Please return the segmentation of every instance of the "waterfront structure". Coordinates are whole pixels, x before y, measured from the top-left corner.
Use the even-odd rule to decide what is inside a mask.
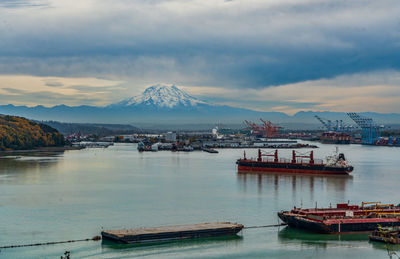
[[[176,142],[177,136],[178,135],[174,132],[167,132],[165,135],[165,140],[168,142]]]

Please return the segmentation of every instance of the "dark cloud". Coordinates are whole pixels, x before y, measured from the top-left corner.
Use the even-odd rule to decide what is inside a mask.
[[[33,0],[0,0],[0,9],[1,7],[6,8],[18,8],[37,7],[48,7],[49,5],[47,1]]]
[[[111,90],[110,88],[115,88],[115,86],[111,86],[111,87],[106,86],[98,87],[94,86],[76,85],[68,86],[68,88],[69,88],[81,91],[82,92],[97,92],[95,93],[102,92],[107,92]]]
[[[36,104],[57,105],[64,104],[66,103],[70,105],[80,105],[83,103],[90,105],[94,105],[102,100],[94,97],[89,99],[87,95],[82,95],[78,94],[74,95],[66,95],[58,93],[54,93],[43,91],[37,92],[22,92],[18,95],[14,95],[0,94],[0,105],[10,104],[10,99],[14,101],[11,103],[26,103],[33,99]]]
[[[8,93],[15,94],[22,94],[26,93],[26,91],[18,89],[10,88],[0,88],[3,90],[7,91]]]
[[[202,7],[187,1],[112,1],[99,0],[86,11],[67,9],[57,15],[58,8],[44,10],[39,14],[27,13],[22,18],[17,15],[7,15],[3,18],[12,26],[0,26],[3,39],[0,43],[0,74],[30,74],[44,76],[91,76],[120,77],[192,85],[248,87],[264,87],[324,78],[330,78],[340,75],[390,69],[400,71],[400,31],[399,20],[400,7],[397,0],[375,1],[371,0],[305,1],[282,1],[278,3],[230,1],[218,5],[219,1],[205,1]],[[69,15],[69,11],[74,13],[74,20]]]
[[[46,82],[45,84],[46,86],[55,87],[60,87],[64,86],[64,84],[60,82]]]

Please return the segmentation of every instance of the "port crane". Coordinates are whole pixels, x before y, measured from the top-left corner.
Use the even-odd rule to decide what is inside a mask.
[[[332,121],[331,120],[323,119],[317,115],[313,116],[319,121],[320,121],[323,126],[329,131],[332,131],[333,129]]]
[[[261,125],[245,120],[245,124],[251,129],[251,133],[252,135],[264,137],[269,138],[273,138],[278,136],[278,134],[279,130],[283,127],[277,126],[272,124],[272,122],[263,120],[264,119],[260,119],[262,123]]]
[[[371,145],[376,144],[376,143],[379,139],[381,135],[381,126],[377,125],[373,120],[372,118],[369,118],[358,114],[353,112],[354,113],[347,113],[347,114],[362,130],[362,144],[367,144]]]
[[[344,124],[343,121],[344,120],[335,120],[334,122],[328,119],[321,118],[321,117],[317,115],[313,116],[319,121],[320,121],[322,125],[326,128],[327,131],[342,132],[349,131],[352,127],[352,126]]]
[[[282,127],[274,125],[273,125],[271,121],[266,121],[260,118],[260,119],[263,124],[265,130],[266,128],[266,137],[277,137],[278,135],[279,130],[283,129],[282,128]]]

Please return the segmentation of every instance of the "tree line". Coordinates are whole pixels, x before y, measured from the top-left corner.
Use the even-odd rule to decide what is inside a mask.
[[[39,147],[46,147],[63,146],[65,145],[64,136],[55,129],[47,125],[35,122],[21,117],[6,115],[0,115],[0,150],[20,150],[33,149]]]

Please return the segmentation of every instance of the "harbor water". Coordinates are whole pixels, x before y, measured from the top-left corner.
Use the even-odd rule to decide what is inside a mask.
[[[33,153],[0,157],[0,246],[90,238],[101,233],[101,229],[115,229],[225,221],[235,222],[248,226],[278,224],[277,212],[297,206],[310,207],[325,207],[345,202],[359,204],[363,201],[381,201],[385,203],[400,203],[399,187],[400,179],[400,148],[356,145],[341,145],[340,149],[355,168],[351,176],[338,176],[274,174],[237,174],[235,161],[244,154],[242,149],[219,149],[218,155],[199,151],[189,152],[171,152],[167,151],[138,153],[136,144],[116,144],[107,148],[91,148],[67,151],[56,154],[37,154]],[[71,258],[263,258],[389,258],[385,245],[369,242],[367,234],[321,235],[283,227],[244,229],[238,237],[191,240],[145,245],[120,245],[102,241],[93,241],[42,246],[6,249],[0,250],[0,258],[60,258],[66,250],[71,252]],[[323,158],[336,150],[334,145],[317,144],[321,147],[314,151],[316,158]],[[279,150],[279,156],[290,157],[292,150]],[[257,149],[247,149],[247,157],[256,157]],[[398,245],[389,248],[400,253]],[[310,151],[301,148],[299,152]]]

